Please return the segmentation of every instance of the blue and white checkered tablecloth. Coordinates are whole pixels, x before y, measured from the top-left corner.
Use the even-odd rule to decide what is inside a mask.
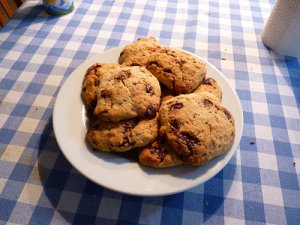
[[[223,0],[185,1],[171,0],[167,1],[75,0],[75,10],[71,14],[60,17],[52,17],[45,13],[40,1],[28,0],[0,32],[0,224],[154,224],[184,225],[203,224],[286,224],[295,225],[300,224],[300,118],[299,114],[300,96],[300,60],[275,54],[262,44],[260,34],[269,15],[275,0]],[[83,177],[69,164],[60,151],[53,133],[52,120],[53,106],[60,87],[73,70],[88,58],[107,49],[132,43],[139,37],[152,35],[158,38],[161,43],[193,52],[212,63],[226,75],[240,97],[244,112],[244,131],[240,145],[234,157],[224,169],[212,179],[203,184],[179,194],[161,197],[135,197],[114,192],[97,185]]]

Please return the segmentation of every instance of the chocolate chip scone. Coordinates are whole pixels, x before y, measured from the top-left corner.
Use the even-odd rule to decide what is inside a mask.
[[[81,93],[89,109],[93,110],[95,107],[97,103],[97,96],[96,92],[100,83],[100,79],[103,74],[107,72],[115,69],[120,68],[120,65],[113,63],[96,63],[87,69],[84,79],[83,84],[82,91]]]
[[[157,40],[153,37],[149,37],[145,38],[139,38],[135,43],[125,46],[123,50],[120,54],[119,62],[124,66],[145,66],[147,62],[150,55],[151,54],[155,51],[159,49],[160,49],[160,45]]]
[[[219,100],[221,103],[222,96],[222,92],[221,88],[218,84],[213,78],[209,77],[206,76],[201,83],[193,93],[209,92],[210,93],[216,96]]]
[[[194,91],[199,85],[205,77],[206,71],[205,64],[201,62],[197,58],[192,55],[185,52],[167,47],[165,47],[160,50],[156,51],[152,54],[151,54],[147,63],[147,68],[152,74],[156,76],[158,80],[162,83],[169,89],[174,90],[178,94],[190,93]]]
[[[170,147],[165,144],[163,144],[158,140],[154,142],[149,146],[145,147],[139,150],[139,154],[138,159],[141,164],[148,167],[161,168],[173,167],[179,165],[183,164],[183,162],[175,152]]]
[[[101,119],[101,120],[117,122],[122,120],[131,119],[136,117],[147,118],[153,118],[158,110],[160,105],[160,100],[161,92],[158,80],[146,69],[142,67],[135,66],[133,67],[124,67],[107,72],[101,77],[99,86],[97,92],[97,105],[93,113]]]
[[[223,106],[221,105],[216,97],[206,92],[200,94],[196,93],[185,95],[180,95],[163,102],[159,111],[161,128],[160,129],[160,135],[165,137],[168,143],[177,153],[184,162],[194,165],[201,165],[222,154],[227,151],[233,142],[235,134],[235,129],[234,120],[231,113]]]
[[[118,122],[104,122],[100,120],[94,122],[88,130],[87,134],[87,138],[90,144],[95,150],[106,151],[124,152],[134,148],[141,147],[145,146],[151,143],[157,138],[158,134],[158,112],[155,117],[151,119],[145,119],[141,120],[137,118],[130,120]]]

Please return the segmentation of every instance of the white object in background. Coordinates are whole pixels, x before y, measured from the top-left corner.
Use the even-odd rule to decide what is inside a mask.
[[[278,52],[282,54],[296,57],[300,57],[300,0],[277,0],[274,6],[267,22],[261,35],[262,41],[264,44],[273,50]]]

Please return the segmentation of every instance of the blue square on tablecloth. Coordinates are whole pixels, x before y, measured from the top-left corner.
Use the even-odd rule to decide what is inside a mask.
[[[260,181],[260,173],[259,168],[250,167],[242,166],[242,181],[248,183],[258,184],[262,183]]]
[[[265,218],[264,205],[261,203],[256,202],[252,201],[244,201],[244,207],[245,219],[249,221],[255,221],[265,223]]]
[[[183,208],[184,193],[180,193],[178,194],[167,196],[166,195],[163,199],[163,206],[165,207],[181,209]]]
[[[62,171],[57,171],[53,169],[50,173],[46,184],[45,186],[49,188],[54,188],[59,190],[63,190],[64,187],[68,176],[70,174]]]
[[[285,208],[285,213],[287,221],[287,224],[292,224],[290,225],[297,224],[298,224],[300,220],[300,209],[287,207],[283,207]]]
[[[299,190],[299,186],[297,174],[296,173],[292,173],[279,171],[279,176],[280,180],[281,188],[293,190]]]
[[[25,92],[27,93],[38,94],[39,94],[40,91],[43,85],[41,84],[31,82],[27,88]]]
[[[146,36],[148,33],[148,29],[142,27],[138,27],[136,33],[138,36]]]
[[[245,111],[243,112],[244,118],[244,122],[247,124],[254,124],[254,120],[253,115],[251,112],[247,112]]]
[[[89,36],[85,36],[82,42],[83,43],[88,43],[93,44],[97,38],[95,37]]]
[[[291,157],[293,157],[291,149],[291,147],[290,143],[286,142],[274,141],[274,144],[276,155],[284,156],[293,158]]]
[[[118,224],[116,220],[109,219],[105,218],[97,217],[95,221],[95,224],[104,225],[114,225]],[[86,224],[85,222],[84,224]]]
[[[13,200],[18,200],[19,196],[22,191],[25,184],[24,182],[15,181],[11,180],[7,180],[7,181],[0,195],[1,199],[2,198]]]
[[[33,168],[34,167],[30,165],[20,164],[16,164],[16,165],[9,178],[9,179],[17,181],[26,182]]]
[[[238,95],[241,100],[244,100],[251,101],[251,93],[249,92],[251,91],[238,89],[236,90]]]
[[[7,199],[1,198],[0,199],[0,220],[8,221],[8,220],[10,217],[13,209],[16,203],[16,201],[12,201]]]
[[[269,116],[270,118],[270,122],[272,127],[280,128],[282,129],[286,129],[287,127],[286,128],[286,123],[285,118],[280,116],[275,116],[271,115]]]
[[[64,49],[53,47],[52,47],[49,52],[48,55],[49,56],[54,56],[59,57],[61,54],[63,50]],[[43,72],[47,71],[51,72],[51,71],[53,67],[52,65],[47,65],[49,68],[49,70],[42,70],[40,66],[40,68]]]
[[[219,196],[219,197],[223,196],[224,192],[223,194],[223,174],[221,170],[215,177],[209,180],[204,183],[204,195],[205,193],[204,199],[206,195]],[[216,178],[217,177],[219,178]]]
[[[203,206],[204,220],[205,220],[212,215],[224,215],[224,199],[223,197],[208,195],[205,194],[204,197],[204,203],[203,201],[204,208]]]
[[[12,67],[11,69],[14,70],[23,71],[28,64],[27,62],[18,61],[16,62],[15,63]]]
[[[140,213],[142,205],[142,197],[136,197],[132,196],[133,200],[132,201],[130,196],[128,199],[128,196],[124,195],[125,199],[122,200],[122,204],[121,204],[119,216],[118,220],[123,221],[129,221],[135,223],[139,221]]]
[[[87,180],[85,184],[85,186],[83,192],[84,194],[89,195],[102,195],[104,188],[89,180]]]
[[[35,225],[36,224],[50,224],[53,216],[54,214],[54,209],[48,208],[37,206],[34,211],[30,221],[29,224]]]
[[[63,33],[62,33],[59,38],[59,41],[69,41],[72,37],[72,35],[71,34]]]
[[[8,79],[2,79],[2,81],[0,83],[0,89],[9,90],[10,90],[13,85],[15,82],[14,80]]]
[[[25,53],[34,54],[37,50],[39,47],[40,46],[33,45],[31,44],[27,46],[26,47],[24,50]]]
[[[164,207],[163,209],[162,207],[161,221],[160,225],[181,225],[181,223],[183,215],[183,210],[173,208]]]
[[[279,94],[267,93],[266,94],[266,98],[268,103],[280,105],[282,105],[281,99]]]
[[[0,178],[8,179],[13,170],[15,166],[15,163],[2,160],[1,159],[0,168]],[[1,156],[2,155],[2,151],[0,150]],[[2,145],[0,145],[0,148],[1,149]]]
[[[160,34],[160,38],[164,38],[168,39],[172,37],[172,32],[166,31],[161,31]]]
[[[264,83],[271,84],[277,84],[276,76],[271,74],[263,74],[263,77]]]
[[[79,215],[84,215],[95,216],[97,213],[101,198],[101,195],[90,195],[82,194],[76,213],[81,214]]]
[[[203,211],[203,206],[204,198],[203,194],[194,193],[192,192],[186,191],[184,194],[184,202],[183,207],[185,210],[201,212]]]
[[[46,37],[49,33],[49,32],[44,31],[40,30],[36,33],[35,37],[38,38],[45,39]]]
[[[143,15],[142,14],[141,21],[148,22],[150,23],[152,19],[152,17],[151,16]]]
[[[43,74],[50,75],[51,72],[54,66],[55,65],[42,64],[39,68],[37,72],[38,73]]]
[[[12,49],[13,46],[14,48],[15,44],[16,43],[9,41],[7,41],[7,40],[3,42],[0,46],[1,49],[10,50]]]
[[[27,204],[21,202],[17,202],[12,212],[12,214],[9,220],[11,222],[19,224],[28,224],[32,214],[36,206]]]
[[[7,144],[9,144],[11,141],[13,137],[16,132],[17,131],[9,129],[1,128],[0,131],[0,143]]]

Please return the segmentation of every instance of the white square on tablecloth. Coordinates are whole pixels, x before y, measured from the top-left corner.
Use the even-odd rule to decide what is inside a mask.
[[[24,147],[20,146],[12,145],[8,145],[2,155],[0,159],[6,161],[17,163],[24,150]]]
[[[26,204],[36,205],[38,202],[42,192],[43,191],[43,187],[41,185],[29,184],[31,183],[26,183],[18,200],[19,202],[28,203]]]
[[[18,129],[18,131],[26,132],[30,133],[34,133],[35,130],[40,121],[40,120],[29,118],[24,118],[24,119]]]
[[[3,102],[14,103],[18,103],[23,94],[22,92],[14,91],[15,90],[10,90],[7,94],[3,101]]]
[[[240,200],[243,200],[243,191],[242,182],[238,181],[229,181],[232,182],[229,190],[227,196],[229,198]]]
[[[58,204],[57,209],[59,210],[63,210],[69,212],[75,213],[77,209],[81,198],[81,194],[79,193],[68,191],[63,191]]]
[[[32,105],[35,106],[47,108],[49,104],[52,99],[52,96],[38,95],[34,101]]]
[[[262,185],[261,188],[262,188],[262,192],[263,200],[264,204],[268,204],[280,206],[284,206],[283,201],[281,189],[282,188],[271,186]]]
[[[255,137],[262,139],[269,140],[273,140],[273,136],[271,127],[263,126],[259,125],[255,125],[254,127],[255,131]]]
[[[277,162],[275,152],[273,153],[275,154],[269,154],[258,152],[258,154],[259,168],[264,169],[276,171],[278,170]]]

